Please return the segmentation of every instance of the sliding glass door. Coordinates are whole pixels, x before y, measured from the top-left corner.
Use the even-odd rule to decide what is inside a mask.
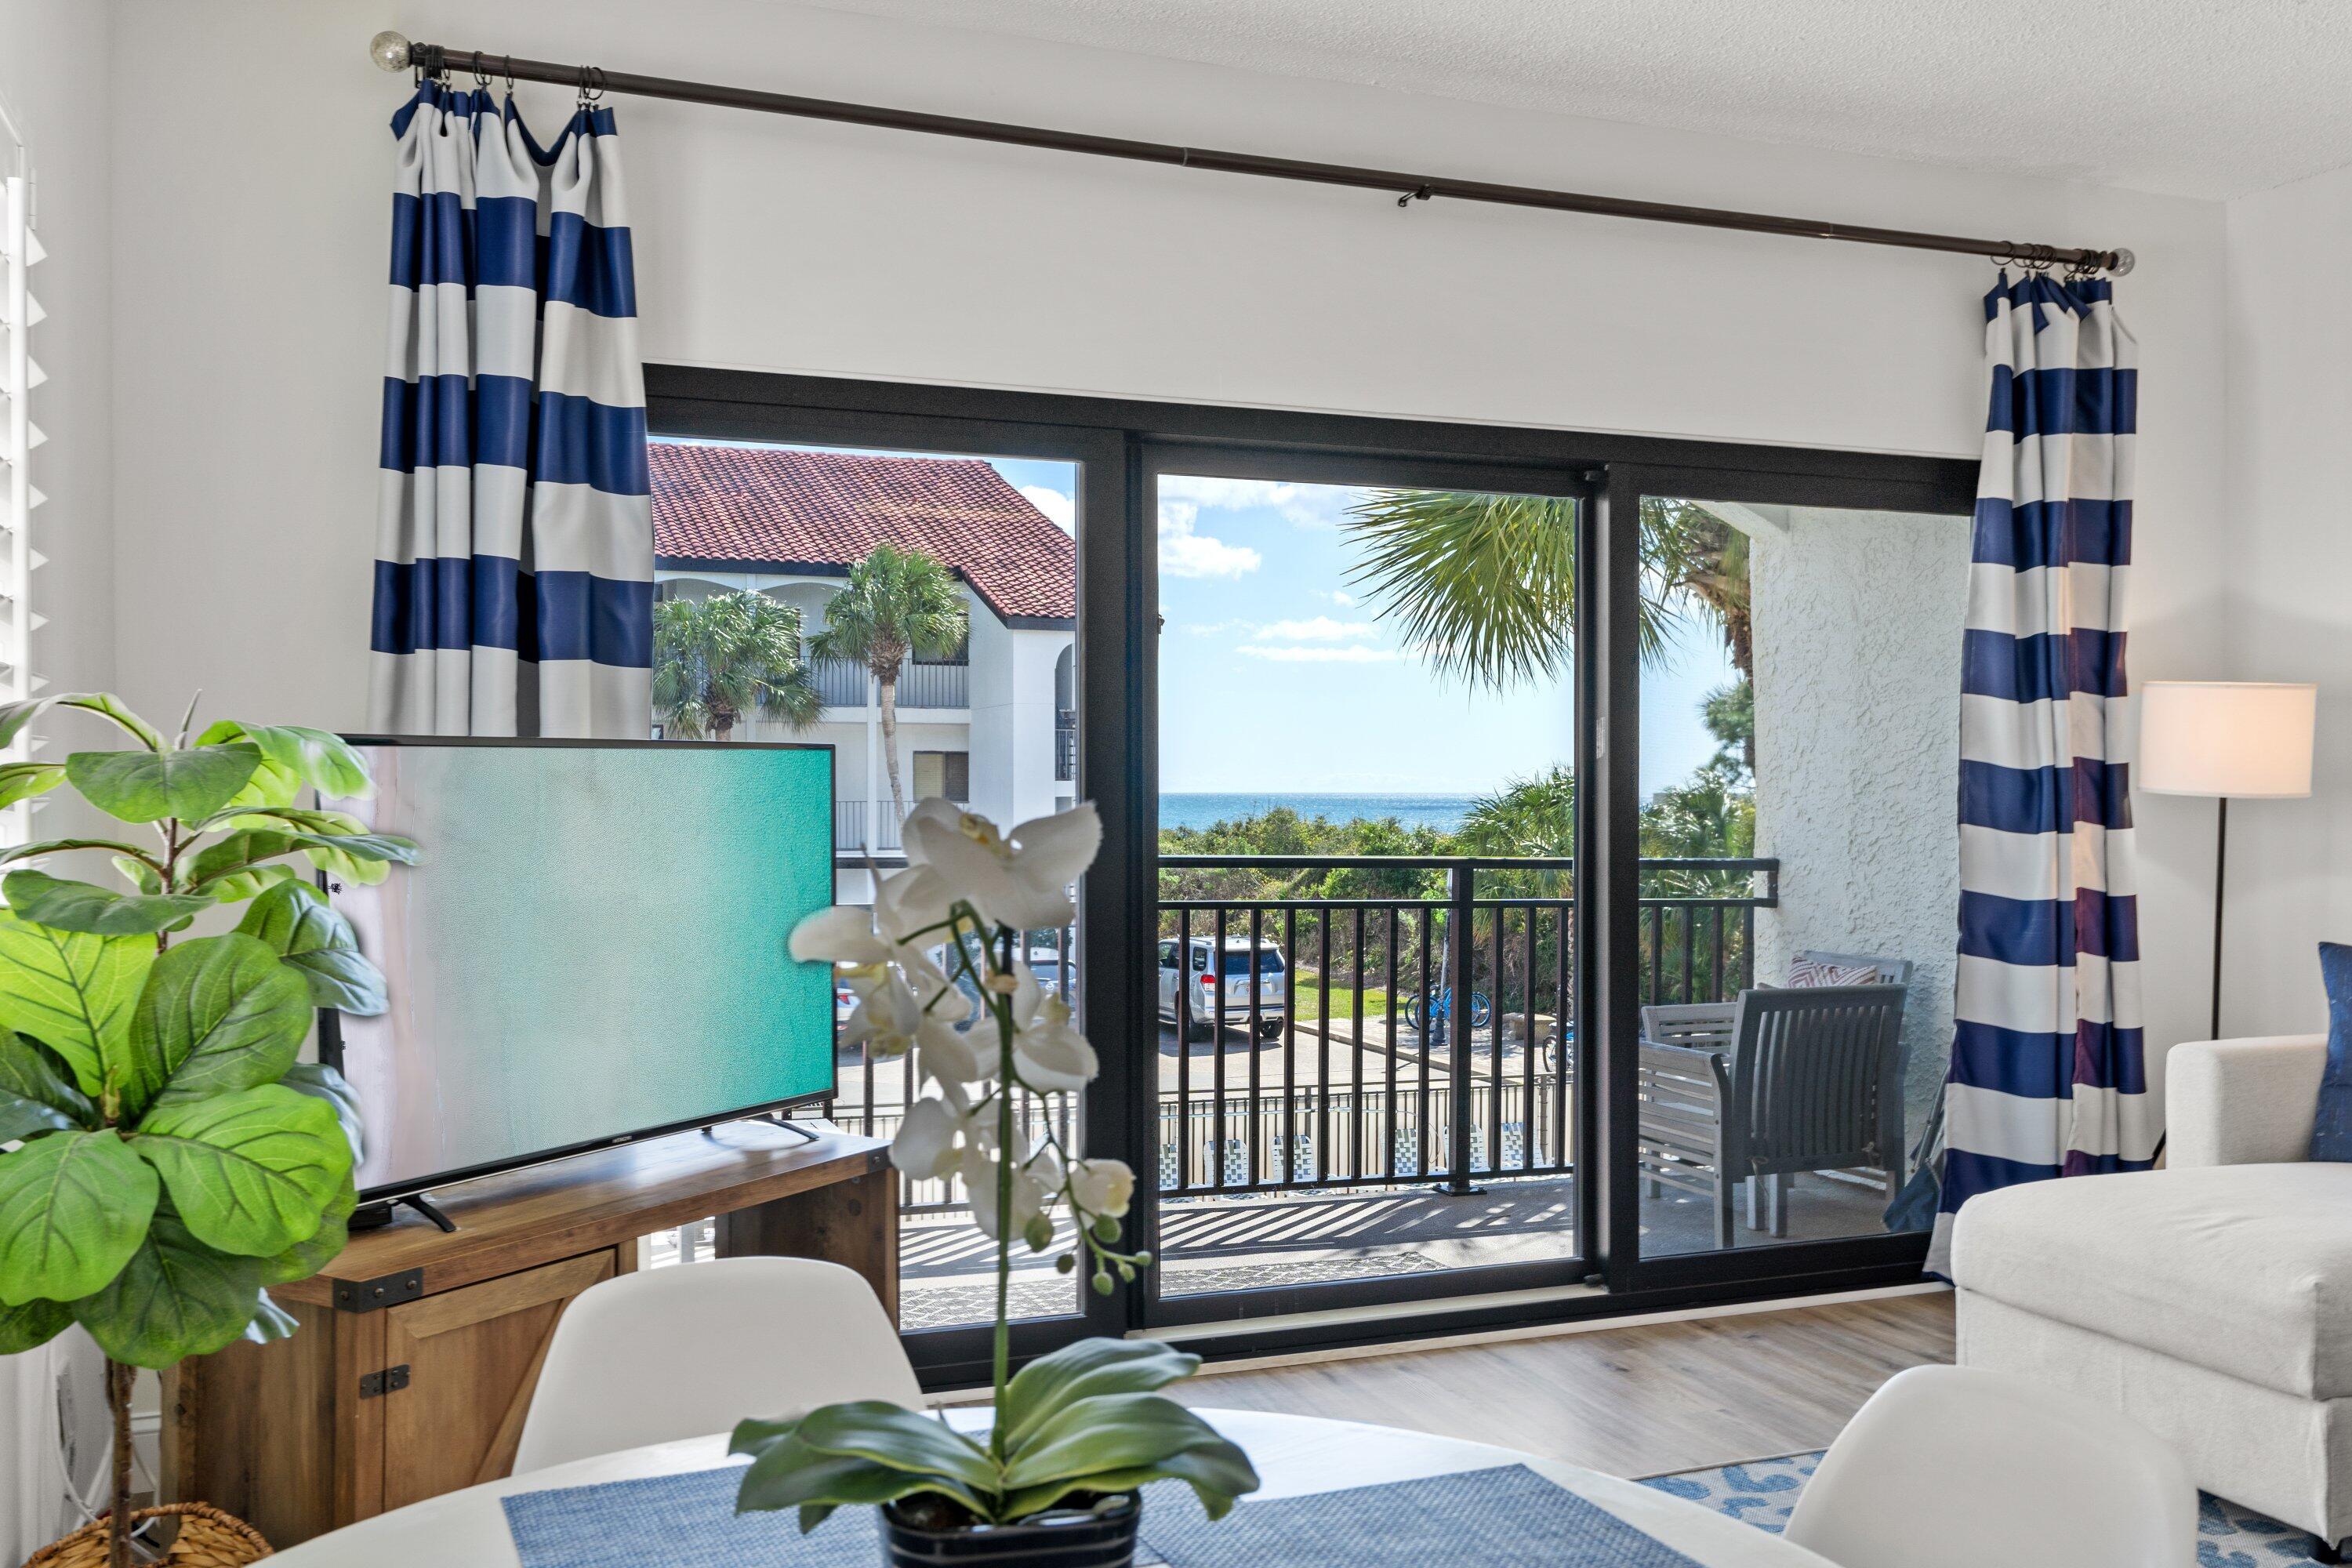
[[[1578,759],[1574,564],[1585,487],[1574,472],[1369,458],[1329,459],[1153,445],[1142,454],[1157,584],[1156,1011],[1148,1155],[1156,1258],[1144,1322],[1160,1328],[1578,1282],[1586,1273],[1576,1045]]]
[[[838,760],[838,896],[856,903],[898,864],[899,800],[942,793],[1008,822],[1091,800],[1106,832],[1070,931],[1028,933],[1029,959],[1072,999],[1104,1065],[1084,1104],[1045,1108],[1059,1135],[1139,1173],[1129,1234],[1156,1261],[1104,1297],[1040,1267],[1015,1276],[1016,1354],[1103,1331],[1161,1334],[1214,1353],[1250,1353],[1916,1279],[1923,1241],[1888,1196],[1906,1181],[1942,1061],[1954,715],[1969,464],[656,368],[647,371],[657,440],[849,479],[656,505],[666,599],[754,591],[796,609]],[[989,1261],[952,1182],[904,1189],[900,1300],[909,1349],[935,1387],[984,1380]],[[896,666],[895,725],[882,733],[878,673],[821,636],[863,552],[926,551],[952,580],[963,624]],[[842,1053],[837,1121],[887,1137],[908,1099],[903,1067]]]

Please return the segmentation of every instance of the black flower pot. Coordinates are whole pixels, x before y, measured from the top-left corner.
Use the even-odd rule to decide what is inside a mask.
[[[882,1506],[885,1568],[933,1568],[937,1565],[982,1565],[986,1568],[1129,1568],[1134,1560],[1141,1507],[1139,1495],[1130,1493],[1095,1510],[1058,1510],[1016,1524],[935,1529],[910,1521],[895,1503]]]

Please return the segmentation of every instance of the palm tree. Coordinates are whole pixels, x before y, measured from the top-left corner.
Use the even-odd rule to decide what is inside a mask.
[[[900,665],[910,656],[936,658],[961,647],[968,632],[963,598],[953,574],[937,560],[919,551],[900,551],[885,542],[850,568],[847,585],[833,596],[825,609],[826,627],[810,641],[815,658],[845,659],[864,665],[877,681],[883,748],[894,809],[902,823],[908,811],[895,742],[897,717],[896,696]]]
[[[1404,637],[1438,672],[1498,689],[1518,680],[1561,676],[1572,653],[1577,503],[1571,499],[1449,490],[1381,490],[1352,506],[1345,527],[1361,553],[1350,575],[1381,615],[1399,620]],[[1641,506],[1639,651],[1646,663],[1664,657],[1675,612],[1693,608],[1716,623],[1743,675],[1751,668],[1752,645],[1748,603],[1747,537],[1695,503],[1651,497]]]
[[[802,620],[798,609],[759,592],[716,594],[701,599],[672,598],[655,605],[653,699],[656,710],[666,714],[665,733],[687,740],[712,736],[725,742],[746,714],[783,720],[798,730],[814,721],[823,707],[814,679],[801,655]]]

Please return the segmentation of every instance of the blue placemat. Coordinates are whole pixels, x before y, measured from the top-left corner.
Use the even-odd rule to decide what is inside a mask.
[[[1162,1562],[1173,1568],[1424,1568],[1433,1563],[1494,1568],[1701,1568],[1693,1560],[1520,1465],[1259,1502],[1244,1500],[1223,1521],[1211,1523],[1188,1487],[1164,1482],[1146,1489],[1139,1562]],[[845,1507],[804,1538],[793,1510],[737,1516],[732,1510],[741,1468],[730,1468],[512,1495],[501,1500],[522,1568],[876,1568],[881,1559],[877,1510]]]
[[[1171,1568],[1702,1568],[1695,1561],[1523,1466],[1508,1466],[1402,1482],[1259,1501],[1242,1500],[1224,1519],[1212,1524],[1189,1490],[1155,1486],[1147,1498],[1140,1534]]]
[[[736,1466],[583,1487],[517,1493],[502,1500],[509,1531],[524,1568],[877,1568],[881,1560],[877,1510],[869,1507],[842,1508],[805,1538],[799,1532],[797,1510],[736,1515],[733,1505],[744,1466]]]

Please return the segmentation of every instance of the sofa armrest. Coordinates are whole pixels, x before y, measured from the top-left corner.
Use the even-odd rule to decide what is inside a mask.
[[[2180,1167],[2297,1162],[2307,1160],[2319,1086],[2326,1058],[2326,1035],[2301,1035],[2184,1043],[2174,1047],[2166,1059],[2166,1104],[2169,1132],[2167,1163]]]

